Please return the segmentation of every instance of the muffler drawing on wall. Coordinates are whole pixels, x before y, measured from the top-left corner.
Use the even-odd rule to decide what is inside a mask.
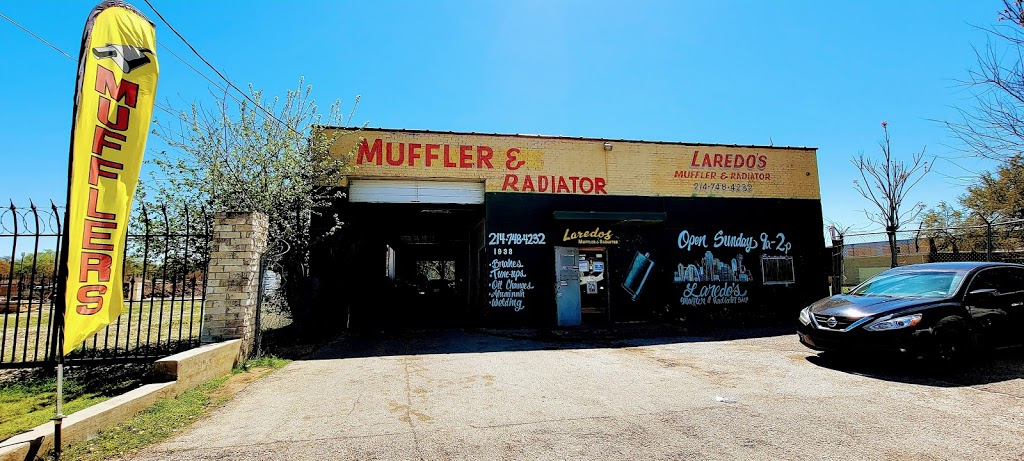
[[[646,282],[653,267],[654,263],[649,257],[649,253],[643,253],[637,252],[633,259],[628,272],[622,285],[634,302],[640,294]]]

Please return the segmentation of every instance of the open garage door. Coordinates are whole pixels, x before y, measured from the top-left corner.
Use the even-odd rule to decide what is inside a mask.
[[[357,203],[420,203],[443,204],[484,204],[484,183],[480,182],[405,180],[354,179],[350,181],[349,201]]]
[[[485,244],[484,182],[395,179],[350,179],[348,201],[344,211],[347,226],[343,235],[348,244],[332,256],[336,270],[336,283],[348,308],[347,324],[352,328],[383,329],[390,328],[445,328],[476,325],[480,318],[483,292],[480,287]]]

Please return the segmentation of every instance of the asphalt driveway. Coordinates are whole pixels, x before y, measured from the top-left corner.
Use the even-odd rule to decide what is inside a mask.
[[[478,333],[424,332],[332,344],[311,360],[297,361],[257,382],[174,439],[141,453],[136,459],[278,459],[297,460],[348,459],[818,459],[1024,459],[1024,355],[1018,351],[999,354],[980,370],[939,376],[906,371],[903,362],[832,364],[800,345],[793,334],[733,339],[685,337],[592,343],[547,342]]]

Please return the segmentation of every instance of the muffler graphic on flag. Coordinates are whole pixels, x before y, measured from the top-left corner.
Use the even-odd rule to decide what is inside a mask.
[[[107,44],[105,47],[93,48],[92,52],[96,59],[100,59],[109,58],[116,63],[123,73],[129,73],[133,70],[151,62],[149,57],[145,53],[153,54],[151,50],[144,48],[139,48],[129,45]]]

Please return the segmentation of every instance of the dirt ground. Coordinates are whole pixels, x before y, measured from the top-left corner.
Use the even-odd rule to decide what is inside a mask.
[[[794,334],[734,336],[727,338],[681,336],[644,340],[546,341],[457,331],[412,333],[342,341],[332,344],[308,360],[297,361],[256,382],[182,434],[138,455],[136,459],[170,460],[175,459],[523,459],[1024,459],[1024,352],[1003,352],[962,372],[934,371],[905,361],[864,359],[855,363],[828,361],[800,345]]]

